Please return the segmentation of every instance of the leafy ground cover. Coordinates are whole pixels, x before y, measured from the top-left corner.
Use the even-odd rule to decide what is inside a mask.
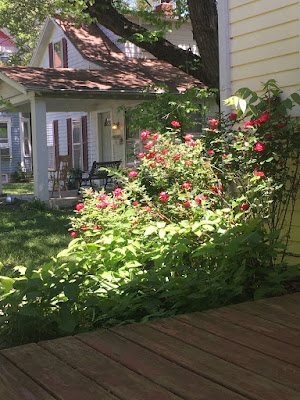
[[[22,202],[16,202],[15,204],[7,205],[4,200],[0,201],[0,262],[9,267],[17,265],[27,265],[31,264],[40,265],[48,261],[60,251],[67,246],[70,240],[70,236],[68,231],[70,221],[69,219],[73,212],[70,210],[50,210],[45,208],[31,207],[30,203]]]

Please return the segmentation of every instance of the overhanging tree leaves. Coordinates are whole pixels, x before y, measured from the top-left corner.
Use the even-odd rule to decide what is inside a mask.
[[[123,0],[51,0],[46,3],[42,0],[29,0],[25,2],[21,0],[0,0],[0,27],[7,27],[17,39],[16,45],[21,49],[19,55],[24,59],[14,57],[12,61],[26,64],[29,59],[23,56],[33,51],[41,26],[47,15],[52,15],[59,10],[62,14],[75,16],[80,21],[94,19],[120,37],[128,40],[149,52],[159,59],[166,61],[188,73],[211,87],[219,87],[218,60],[218,40],[216,0],[174,0],[174,13],[166,20],[163,13],[158,14],[153,11],[153,0],[140,0],[135,3],[131,1]],[[166,40],[164,36],[172,20],[178,25],[186,20],[190,15],[194,37],[199,49],[201,57],[194,54],[189,50],[184,50]],[[127,14],[133,14],[142,18],[149,25],[149,29],[130,20]]]

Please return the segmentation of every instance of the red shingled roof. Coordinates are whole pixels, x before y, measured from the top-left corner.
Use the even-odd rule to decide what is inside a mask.
[[[103,32],[96,24],[92,24],[88,25],[82,24],[77,27],[70,21],[62,19],[57,15],[54,20],[64,32],[68,38],[85,59],[105,67],[105,63],[125,61],[126,57],[122,52]]]
[[[108,69],[102,70],[66,69],[42,68],[32,67],[10,66],[0,67],[0,72],[9,78],[19,83],[29,90],[67,90],[96,91],[112,92],[116,91],[135,92],[140,92],[144,90],[146,86],[164,83],[174,92],[180,92],[196,84],[203,87],[201,82],[171,66],[155,60],[139,62],[131,59],[129,69],[127,64],[116,66],[112,66]]]

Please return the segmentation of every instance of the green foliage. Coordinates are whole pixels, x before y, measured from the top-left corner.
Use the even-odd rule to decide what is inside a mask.
[[[261,97],[250,91],[243,90],[243,97],[256,98],[256,107],[252,108],[253,102],[249,101],[246,113],[253,123],[237,129],[240,118],[236,115],[212,121],[199,140],[189,134],[183,135],[182,127],[177,120],[169,121],[169,125],[160,133],[141,132],[145,151],[139,154],[140,165],[134,170],[117,171],[119,186],[111,193],[86,190],[84,202],[77,204],[70,235],[74,238],[67,249],[61,251],[53,261],[41,267],[16,267],[10,277],[3,273],[0,279],[2,288],[0,330],[4,346],[60,336],[97,328],[202,310],[227,304],[284,293],[286,277],[299,274],[296,269],[287,267],[283,260],[286,239],[276,221],[278,208],[293,198],[299,187],[298,175],[288,169],[288,158],[292,168],[298,168],[299,144],[299,127],[297,119],[292,119],[281,110],[290,108],[290,103],[272,95],[278,91],[275,82],[265,86],[265,94]]]

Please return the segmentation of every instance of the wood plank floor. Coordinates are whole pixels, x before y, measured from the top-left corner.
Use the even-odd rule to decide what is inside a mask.
[[[133,324],[34,344],[30,344],[0,351],[0,400],[172,400],[300,400],[300,292],[295,294],[236,305],[140,324]]]

